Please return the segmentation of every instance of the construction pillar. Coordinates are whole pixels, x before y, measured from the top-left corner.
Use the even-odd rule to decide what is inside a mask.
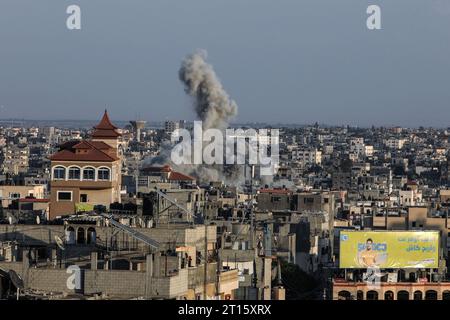
[[[51,249],[51,263],[53,268],[56,268],[57,266],[57,250],[55,249]]]
[[[160,277],[161,275],[161,254],[160,252],[156,252],[158,253],[154,254],[154,259],[153,272],[153,276]]]
[[[178,258],[178,270],[181,270],[182,264],[182,254],[183,254],[182,252],[178,252],[177,256]]]
[[[98,253],[96,252],[91,252],[91,270],[97,270],[98,266]]]
[[[26,249],[22,252],[22,276],[21,274],[24,283],[24,287],[27,288],[28,282],[28,276],[30,264],[29,257],[29,251],[30,250]]]
[[[148,254],[146,257],[146,273],[145,292],[145,296],[147,299],[151,298],[153,294],[152,281],[154,266],[153,260],[154,256],[153,254]]]

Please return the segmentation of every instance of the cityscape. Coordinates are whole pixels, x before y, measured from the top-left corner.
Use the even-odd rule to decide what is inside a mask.
[[[450,141],[448,73],[450,6],[445,0],[399,0],[394,3],[382,0],[216,1],[203,0],[167,1],[74,0],[66,3],[25,0],[1,0],[0,9],[0,304],[31,304],[37,307],[76,301],[115,313],[117,307],[128,317],[131,313],[121,300],[152,311],[159,308],[185,318],[248,315],[268,316],[287,311],[292,318],[304,305],[321,313],[329,304],[337,308],[372,303],[399,306],[401,301],[450,301]]]
[[[122,127],[116,127],[106,109],[92,129],[46,126],[2,125],[0,143],[2,148],[0,193],[2,202],[0,241],[1,297],[32,299],[138,299],[273,300],[296,299],[327,300],[357,299],[362,300],[438,300],[450,298],[450,284],[447,273],[450,194],[449,129],[386,127],[359,128],[347,126],[335,127],[316,124],[295,127],[279,127],[279,164],[273,179],[268,183],[257,165],[243,165],[241,185],[226,184],[223,180],[207,181],[176,170],[169,164],[154,164],[147,160],[157,156],[174,131],[192,126],[188,121],[171,120],[149,128],[145,121],[133,120]],[[369,237],[378,256],[357,257]],[[368,283],[368,269],[378,267],[377,279]],[[418,253],[409,246],[420,246]],[[343,243],[346,238],[356,243]]]

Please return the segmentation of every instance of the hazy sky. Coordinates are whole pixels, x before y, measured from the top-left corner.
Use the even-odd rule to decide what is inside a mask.
[[[135,119],[137,115],[146,120],[193,119],[191,102],[185,95],[177,74],[182,58],[199,47],[208,50],[208,61],[212,63],[226,90],[239,106],[239,114],[235,122],[257,121],[262,122],[313,123],[368,125],[450,126],[450,0],[167,0],[0,0],[0,118],[51,119],[98,119],[106,105],[113,120]],[[66,28],[66,7],[71,4],[80,5],[82,12],[82,31],[71,31]],[[369,4],[379,4],[382,10],[382,30],[371,31],[366,28],[366,9]]]

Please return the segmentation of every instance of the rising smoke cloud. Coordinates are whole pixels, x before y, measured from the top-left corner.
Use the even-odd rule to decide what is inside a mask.
[[[222,130],[226,129],[231,119],[237,115],[238,108],[236,103],[232,100],[223,88],[221,83],[211,65],[206,62],[207,55],[206,51],[202,50],[187,56],[183,61],[179,73],[179,78],[185,86],[185,92],[194,98],[194,109],[197,115],[203,122],[203,129],[208,129],[213,128]]]
[[[198,119],[202,121],[203,130],[212,129],[220,129],[223,133],[233,118],[237,115],[238,109],[236,102],[232,100],[224,89],[212,66],[206,62],[207,54],[206,50],[199,50],[194,53],[186,56],[181,65],[178,75],[181,82],[183,83],[185,91],[193,100],[193,108]],[[170,164],[174,169],[193,176],[204,182],[213,181],[222,181],[233,184],[241,184],[244,178],[242,173],[236,165],[229,166],[225,165],[202,165],[189,164],[177,165],[172,162],[170,157],[172,145],[168,143],[161,145],[161,151],[159,156],[152,159],[150,164]]]

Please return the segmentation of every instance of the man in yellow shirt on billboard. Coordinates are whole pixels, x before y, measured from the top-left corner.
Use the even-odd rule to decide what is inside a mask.
[[[370,238],[366,240],[366,245],[364,250],[360,252],[359,257],[359,264],[365,267],[374,267],[378,265],[378,260],[377,262],[378,254],[373,249],[372,244],[373,246],[373,240]]]

